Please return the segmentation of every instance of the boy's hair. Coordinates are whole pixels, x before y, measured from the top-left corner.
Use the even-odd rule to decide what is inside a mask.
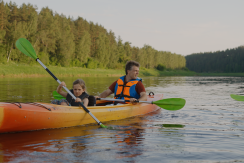
[[[131,60],[132,61],[127,61],[125,68],[126,76],[128,74],[127,71],[127,70],[131,70],[132,68],[132,66],[140,67],[140,64],[138,62]]]
[[[84,90],[86,88],[85,83],[82,79],[78,79],[74,81],[73,84],[74,85],[79,84]]]

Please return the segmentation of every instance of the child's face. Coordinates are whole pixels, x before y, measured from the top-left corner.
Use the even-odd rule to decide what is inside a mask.
[[[77,97],[81,95],[85,90],[78,84],[74,84],[76,85],[73,85],[73,91],[75,96]]]

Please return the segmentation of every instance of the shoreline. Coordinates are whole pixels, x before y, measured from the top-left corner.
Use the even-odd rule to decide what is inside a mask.
[[[3,78],[15,78],[30,77],[50,77],[50,74],[47,73],[46,75],[44,74],[11,74],[5,75],[1,74],[0,77]],[[78,77],[96,77],[103,76],[105,75],[94,74],[95,75],[85,74],[58,74],[59,77],[75,77],[73,76]],[[114,77],[121,76],[123,75],[107,74],[106,75],[107,76]],[[56,76],[55,73],[54,75]]]
[[[63,67],[53,66],[49,65],[48,68],[55,76],[64,77],[93,77],[106,76],[117,77],[122,76],[125,74],[124,69],[90,69],[79,67]],[[30,77],[48,77],[50,76],[42,66],[38,64],[29,65],[23,64],[9,63],[7,64],[0,64],[0,77],[3,78],[7,77],[5,78],[11,77],[9,78]],[[165,71],[161,71],[154,69],[152,69],[140,68],[140,72],[139,76],[143,77],[148,76],[159,76],[157,77],[164,76],[203,76],[234,77],[244,77],[244,73],[198,73],[191,71],[177,70]]]

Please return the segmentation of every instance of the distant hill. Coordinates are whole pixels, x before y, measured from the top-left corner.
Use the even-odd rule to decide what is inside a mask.
[[[228,49],[224,51],[209,52],[201,53],[196,53],[186,56],[185,55],[186,61],[186,66],[189,70],[197,72],[223,72],[227,73],[244,72],[244,46],[240,46],[232,49]]]

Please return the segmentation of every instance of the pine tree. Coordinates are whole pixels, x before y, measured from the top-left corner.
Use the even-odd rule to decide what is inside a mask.
[[[83,32],[83,36],[79,39],[77,44],[76,45],[75,54],[76,52],[76,57],[80,63],[81,62],[83,64],[87,63],[87,60],[89,56],[90,52],[91,40],[89,32],[85,31]]]

